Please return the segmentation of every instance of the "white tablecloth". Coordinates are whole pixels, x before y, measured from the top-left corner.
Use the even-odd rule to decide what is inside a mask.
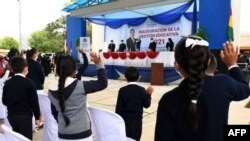
[[[145,67],[150,67],[151,65],[151,63],[163,63],[164,65],[164,67],[173,67],[174,65],[174,52],[159,52],[158,56],[156,58],[152,59],[151,59],[147,57],[143,59],[140,59],[136,57],[135,59],[131,59],[128,57],[125,59],[124,60],[120,58],[116,59],[114,59],[111,57],[107,59],[103,56],[103,53],[100,53],[100,56],[104,63],[104,64],[111,65],[117,65],[128,66]]]

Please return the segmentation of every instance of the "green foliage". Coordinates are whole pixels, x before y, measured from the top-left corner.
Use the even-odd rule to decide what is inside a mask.
[[[64,6],[66,6],[76,1],[77,0],[67,0],[64,4]]]
[[[250,101],[246,104],[245,108],[250,108]]]
[[[50,47],[49,48],[49,43],[48,32],[44,30],[39,30],[41,31],[36,31],[31,34],[31,37],[28,41],[30,46],[36,48],[41,52],[46,52]]]
[[[208,37],[205,32],[204,30],[205,29],[199,28],[195,34],[193,35],[195,35],[204,39],[204,40],[208,40]]]
[[[62,51],[64,45],[64,41],[65,31],[66,20],[65,16],[61,16],[61,17],[54,21],[55,22],[48,23],[44,29],[40,31],[33,32],[30,39],[29,40],[29,45],[36,48],[41,52],[55,52]]]
[[[90,37],[91,42],[90,40],[91,43],[92,39],[91,41],[92,37],[92,23],[88,21],[86,21],[87,37]]]
[[[19,46],[19,44],[17,40],[12,37],[9,37],[7,36],[1,39],[0,40],[0,48],[3,49],[18,48]]]

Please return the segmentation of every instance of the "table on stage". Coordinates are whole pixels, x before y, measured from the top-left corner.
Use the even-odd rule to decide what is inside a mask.
[[[176,80],[180,78],[180,75],[175,71],[174,64],[174,52],[103,52],[99,54],[104,64],[107,71],[108,78],[111,79],[125,79],[124,74],[126,70],[129,66],[135,66],[139,70],[141,77],[140,81],[143,82],[150,82],[151,80],[151,63],[163,63],[164,83],[168,83]],[[96,74],[96,68],[94,64],[90,63],[87,69],[84,74],[84,76],[95,76]]]

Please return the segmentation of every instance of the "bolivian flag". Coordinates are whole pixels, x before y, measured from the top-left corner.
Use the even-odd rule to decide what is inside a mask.
[[[68,50],[67,43],[67,32],[65,32],[65,37],[63,50],[64,54],[66,54]]]
[[[228,40],[232,42],[233,40],[234,42],[234,38],[233,27],[233,23],[232,10],[231,5],[230,7],[230,14],[228,26]]]

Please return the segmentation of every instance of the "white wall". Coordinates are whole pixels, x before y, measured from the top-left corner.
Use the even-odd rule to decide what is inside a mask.
[[[234,44],[238,46],[240,45],[240,26],[241,18],[240,20],[241,15],[240,17],[241,13],[241,0],[232,0],[232,4],[230,5],[232,5],[233,19],[233,24],[234,28],[233,26],[234,32]]]
[[[100,25],[94,24],[92,24],[92,50],[96,52],[100,51],[99,50],[99,49],[103,49],[104,47],[104,27]]]

